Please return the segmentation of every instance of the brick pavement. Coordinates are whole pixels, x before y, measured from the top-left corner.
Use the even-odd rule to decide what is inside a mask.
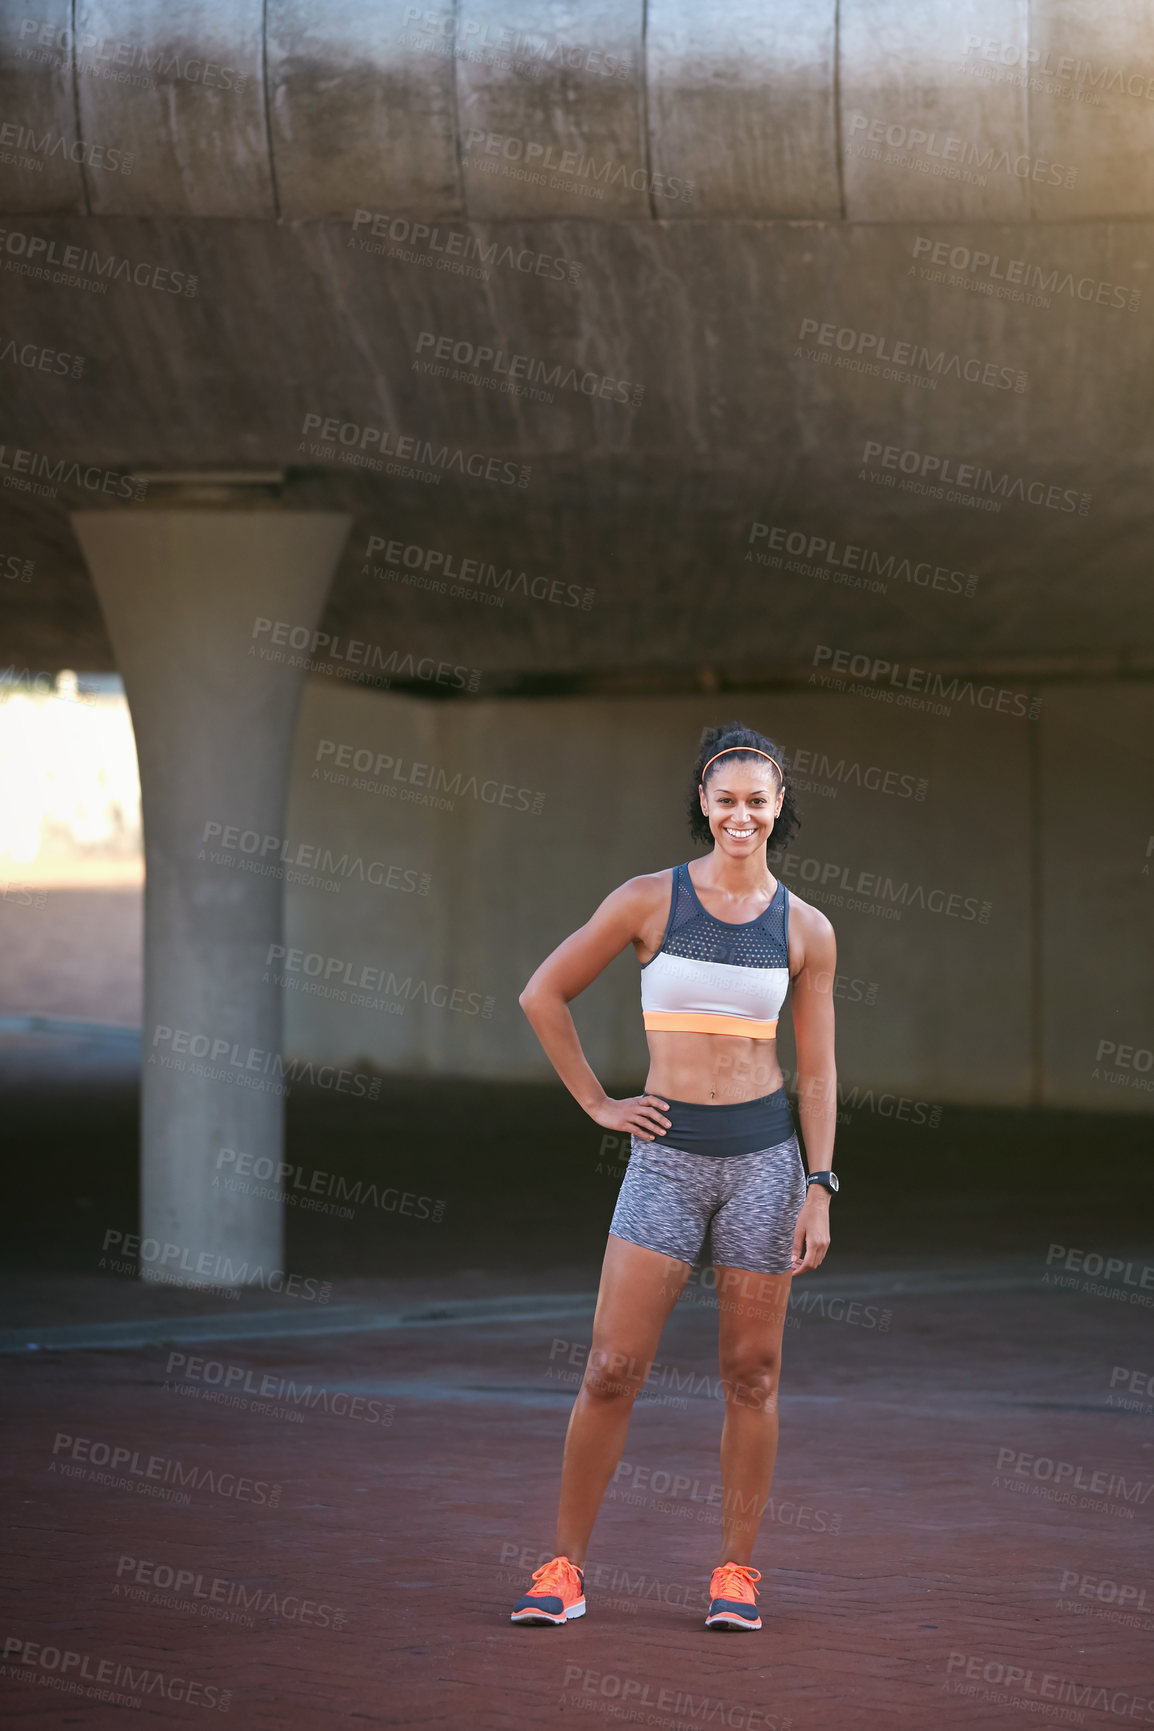
[[[589,1564],[589,1615],[563,1630],[511,1628],[506,1612],[551,1533],[560,1444],[572,1394],[571,1345],[588,1340],[588,1316],[453,1321],[453,1282],[407,1285],[411,1303],[435,1296],[449,1318],[375,1333],[25,1354],[0,1361],[7,1409],[17,1420],[4,1471],[15,1585],[3,1628],[9,1641],[38,1643],[33,1665],[7,1666],[13,1724],[118,1726],[130,1708],[60,1692],[62,1653],[75,1654],[67,1679],[86,1674],[142,1702],[133,1724],[208,1724],[227,1696],[230,1722],[311,1730],[343,1722],[514,1731],[546,1724],[719,1725],[837,1731],[847,1728],[1149,1723],[1133,1705],[1154,1695],[1149,1634],[1154,1627],[1154,1418],[1107,1404],[1116,1365],[1154,1367],[1148,1309],[1043,1284],[1041,1258],[990,1264],[972,1288],[923,1269],[919,1290],[884,1294],[877,1270],[840,1271],[841,1304],[797,1304],[787,1329],[780,1465],[759,1556],[766,1628],[755,1636],[708,1634],[700,1625],[716,1530],[716,1315],[704,1289],[676,1311],[661,1347],[667,1373],[635,1413],[621,1475],[601,1515]],[[124,1282],[138,1310],[163,1301]]]
[[[1152,1722],[1154,1608],[1154,1398],[1110,1406],[1116,1370],[1154,1372],[1149,1310],[1123,1278],[1044,1283],[1052,1240],[1154,1265],[1154,1247],[1136,1238],[1149,1188],[1148,1125],[1136,1119],[949,1109],[933,1134],[861,1116],[838,1137],[843,1181],[830,1262],[808,1294],[800,1282],[786,1335],[782,1453],[760,1554],[766,1628],[758,1635],[707,1634],[699,1625],[713,1551],[719,1403],[711,1397],[716,1323],[707,1287],[696,1281],[670,1322],[660,1353],[671,1373],[637,1409],[620,1478],[594,1535],[587,1618],[562,1630],[511,1628],[506,1613],[551,1534],[561,1442],[588,1315],[617,1174],[601,1170],[600,1134],[557,1089],[440,1084],[432,1122],[426,1083],[392,1078],[374,1107],[304,1095],[289,1102],[290,1159],[445,1199],[441,1222],[360,1205],[351,1221],[287,1208],[287,1267],[333,1283],[330,1306],[361,1332],[256,1337],[243,1331],[293,1306],[273,1293],[246,1289],[236,1301],[110,1275],[98,1265],[107,1228],[137,1224],[134,1064],[78,1045],[64,1087],[59,1035],[0,1048],[0,1094],[12,1146],[4,1218],[11,1272],[0,1281],[0,1325],[46,1339],[50,1327],[83,1328],[89,1346],[0,1356],[9,1439],[3,1463],[7,1548],[4,1634],[32,1664],[5,1678],[7,1721],[22,1727],[233,1724],[310,1731],[342,1722],[513,1731],[544,1725],[634,1723],[801,1731],[1108,1726]],[[1085,1153],[1108,1145],[1115,1182],[1087,1187]],[[136,1320],[150,1343],[112,1351],[104,1328]],[[139,1710],[52,1687],[69,1683],[139,1697]],[[124,1450],[111,1484],[84,1476],[104,1451]]]

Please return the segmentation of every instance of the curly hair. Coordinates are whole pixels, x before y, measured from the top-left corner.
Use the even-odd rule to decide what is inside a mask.
[[[800,827],[801,819],[797,809],[782,747],[768,737],[738,721],[731,721],[706,729],[702,733],[687,804],[690,834],[696,842],[709,844],[714,840],[708,820],[701,810],[698,792],[704,767],[718,752],[731,752],[736,759],[745,747],[744,755],[752,760],[757,752],[769,754],[781,768],[784,779],[784,798],[767,846],[767,854],[787,845]],[[717,772],[716,767],[710,771],[711,776]]]

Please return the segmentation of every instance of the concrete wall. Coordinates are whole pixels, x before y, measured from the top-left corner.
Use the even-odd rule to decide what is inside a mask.
[[[412,1073],[537,1080],[551,1074],[515,1001],[537,962],[625,878],[693,856],[683,816],[686,777],[701,726],[737,715],[779,737],[794,755],[804,826],[781,876],[835,920],[843,978],[838,1045],[842,1077],[932,1102],[1068,1105],[1145,1111],[1154,1095],[1092,1075],[1097,1041],[1114,1037],[1141,1050],[1154,1046],[1154,1006],[1140,923],[1151,889],[1137,815],[1154,776],[1154,692],[1144,685],[1045,687],[1037,721],[955,700],[948,715],[925,715],[878,696],[876,687],[732,697],[438,704],[311,679],[298,730],[286,854],[313,869],[327,848],[326,887],[288,884],[285,945],[302,953],[285,976],[286,1037],[292,1054]],[[645,1077],[637,962],[623,955],[574,1007],[589,1059],[608,1086],[636,1090]],[[406,793],[460,776],[451,811],[415,803]],[[340,747],[372,755],[368,771],[335,767]],[[364,968],[383,970],[363,990],[379,1007],[351,1003]],[[363,881],[391,869],[398,888]],[[1108,741],[1130,740],[1126,757]]]
[[[1151,910],[1154,898],[1154,697],[1148,686],[1085,686],[1058,688],[1050,700],[1051,715],[1040,736],[1040,817],[1041,1043],[1048,1101],[1061,1105],[1095,1104],[1107,1108],[1149,1110],[1154,1101],[1154,978],[1151,968]],[[1118,1051],[1098,1053],[1104,1042],[1113,1042]]]

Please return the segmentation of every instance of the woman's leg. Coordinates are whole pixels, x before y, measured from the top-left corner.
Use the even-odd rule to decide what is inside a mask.
[[[782,1336],[792,1278],[789,1274],[762,1274],[715,1264],[719,1307],[719,1359],[725,1402],[725,1417],[721,1448],[721,1470],[724,1494],[722,1539],[718,1561],[751,1565],[754,1543],[772,1483],[778,1442],[778,1389]]]
[[[688,1278],[691,1263],[639,1246],[611,1234],[607,1240],[588,1362],[568,1426],[564,1453],[555,1552],[583,1567],[588,1544],[604,1492],[623,1452],[634,1400],[652,1364],[664,1325]]]

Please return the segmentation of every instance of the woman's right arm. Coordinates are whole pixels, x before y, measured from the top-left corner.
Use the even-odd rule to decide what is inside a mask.
[[[648,929],[664,928],[670,893],[668,872],[633,878],[607,896],[588,922],[564,941],[539,966],[520,995],[519,1002],[561,1080],[588,1115],[605,1128],[636,1134],[640,1139],[654,1139],[655,1130],[668,1130],[671,1121],[663,1114],[669,1104],[650,1094],[616,1100],[607,1095],[585,1058],[568,1005],[597,978],[610,962]]]

